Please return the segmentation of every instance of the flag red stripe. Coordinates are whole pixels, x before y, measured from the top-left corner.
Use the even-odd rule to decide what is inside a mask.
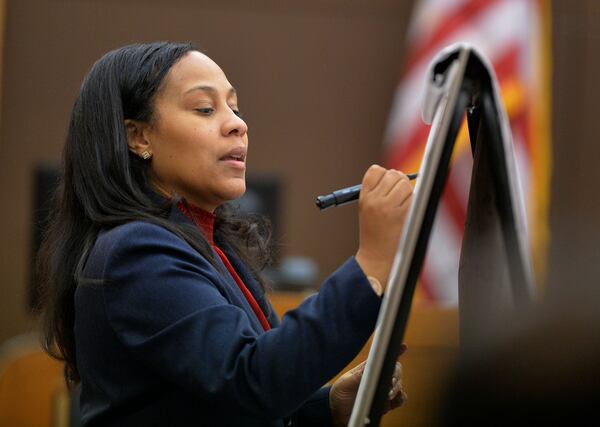
[[[440,24],[431,34],[427,39],[413,46],[407,60],[407,64],[405,68],[406,75],[411,72],[413,68],[431,54],[435,50],[439,49],[439,44],[453,33],[465,27],[468,27],[469,21],[473,20],[475,16],[494,4],[499,2],[499,0],[474,0],[467,2],[443,19]]]
[[[498,81],[499,82],[511,75],[518,75],[518,64],[519,56],[521,52],[521,48],[518,44],[513,44],[506,47],[502,53],[497,58],[493,63],[493,67]]]
[[[532,138],[530,124],[530,115],[531,107],[525,105],[516,116],[511,117],[511,126],[513,130],[513,134],[516,134],[518,130],[524,137],[518,141],[521,142],[520,146],[530,159],[533,150],[532,143]]]
[[[416,154],[417,150],[422,150],[424,147],[429,133],[430,127],[423,123],[419,123],[414,132],[410,135],[408,140],[401,142],[403,134],[398,133],[394,141],[392,141],[388,150],[389,150],[385,155],[385,159],[384,163],[389,167],[399,167],[408,159],[412,158]]]

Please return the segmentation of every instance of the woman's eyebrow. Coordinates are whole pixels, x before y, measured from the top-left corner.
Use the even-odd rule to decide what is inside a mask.
[[[215,94],[218,92],[216,88],[212,86],[206,85],[198,85],[191,88],[184,93],[186,94],[195,91],[199,90],[211,93],[211,94]],[[228,96],[234,95],[238,94],[236,90],[233,86],[229,88],[228,92]]]

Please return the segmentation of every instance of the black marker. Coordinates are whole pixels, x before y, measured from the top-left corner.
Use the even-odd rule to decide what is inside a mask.
[[[316,202],[317,207],[322,210],[332,206],[336,206],[344,204],[358,199],[359,197],[360,191],[362,184],[359,184],[354,186],[345,188],[338,190],[326,195],[318,196]],[[416,173],[412,174],[408,174],[407,176],[410,180],[414,180],[419,175]]]

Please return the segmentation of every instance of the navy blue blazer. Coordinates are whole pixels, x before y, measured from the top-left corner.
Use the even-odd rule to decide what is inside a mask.
[[[231,277],[220,272],[183,240],[163,227],[138,221],[101,231],[91,251],[75,296],[75,334],[77,366],[81,377],[81,413],[84,426],[240,426],[331,425],[327,387],[320,388],[347,365],[360,350],[374,329],[380,302],[354,258],[350,258],[322,284],[319,293],[306,299],[298,308],[287,313],[279,323],[259,285],[229,247],[215,235],[215,241],[224,251],[235,269],[261,306],[269,308],[268,319],[273,329],[264,331],[247,301]],[[190,221],[174,207],[170,219],[176,222]]]

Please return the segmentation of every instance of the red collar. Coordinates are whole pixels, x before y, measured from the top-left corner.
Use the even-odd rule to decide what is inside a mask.
[[[201,208],[181,200],[177,204],[177,208],[197,226],[201,229],[209,243],[213,246],[215,245],[214,240],[214,230],[215,214],[208,212]]]

